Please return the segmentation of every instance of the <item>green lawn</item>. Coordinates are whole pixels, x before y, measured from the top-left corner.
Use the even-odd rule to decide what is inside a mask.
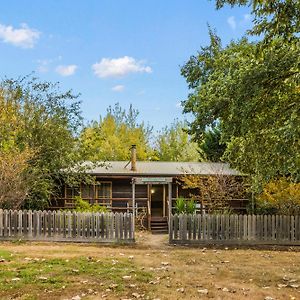
[[[95,258],[88,256],[82,256],[68,259],[56,258],[39,258],[31,255],[27,257],[20,254],[14,254],[8,251],[0,250],[0,286],[0,295],[1,299],[11,296],[18,297],[22,299],[38,299],[43,298],[46,292],[51,298],[55,298],[63,294],[70,294],[74,295],[74,291],[83,291],[79,294],[97,294],[99,288],[105,291],[113,290],[115,295],[122,295],[128,288],[128,282],[133,287],[146,283],[153,277],[150,273],[139,269],[130,258],[118,258],[117,260],[109,258]]]

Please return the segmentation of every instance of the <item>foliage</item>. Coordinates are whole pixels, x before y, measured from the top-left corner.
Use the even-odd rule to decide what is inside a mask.
[[[147,221],[147,217],[148,213],[147,212],[147,208],[143,207],[140,207],[136,209],[135,222],[136,229],[141,230],[146,230]]]
[[[252,13],[254,25],[253,29],[249,31],[250,34],[257,35],[264,35],[264,42],[269,42],[278,37],[282,37],[286,41],[295,41],[299,38],[300,24],[299,20],[300,12],[300,4],[299,0],[225,0],[216,0],[216,5],[218,9],[222,8],[226,4],[230,4],[231,6],[238,5],[252,5]]]
[[[28,162],[32,156],[32,154],[29,150],[25,149],[23,151],[19,151],[15,149],[3,150],[3,148],[0,152],[0,208],[12,209],[16,209],[20,207],[20,206],[26,198],[33,180],[28,171]]]
[[[189,189],[191,192],[191,197],[194,199],[199,201],[209,213],[221,212],[224,213],[230,211],[230,201],[233,199],[247,199],[247,191],[246,193],[244,178],[240,177],[229,176],[222,174],[222,169],[217,169],[213,171],[217,174],[213,176],[206,176],[186,175],[181,178],[182,185],[183,189]]]
[[[75,151],[76,141],[76,135],[81,124],[81,119],[79,107],[79,103],[77,100],[78,95],[74,95],[71,91],[64,92],[60,92],[58,84],[54,84],[47,82],[41,82],[34,78],[25,77],[17,80],[11,79],[3,80],[0,84],[0,151],[8,149],[17,153],[27,148],[33,155],[28,162],[28,173],[33,179],[25,201],[24,207],[29,208],[43,208],[51,195],[55,195],[58,184],[62,179],[66,180],[71,176],[71,172],[62,172],[62,170],[70,169],[79,158],[78,151]]]
[[[79,196],[75,196],[77,197],[74,197],[75,201],[75,208],[74,210],[78,212],[98,212],[103,213],[108,212],[107,208],[98,204],[93,204],[93,205],[84,200]]]
[[[194,200],[192,199],[191,199],[187,201],[186,204],[186,213],[189,214],[194,214],[196,210],[196,204]]]
[[[185,199],[181,197],[180,197],[176,199],[175,208],[175,210],[177,214],[181,214],[185,212]]]
[[[188,200],[182,197],[180,197],[176,199],[175,208],[176,213],[179,214],[194,214],[196,210],[196,204],[193,199],[190,199]]]
[[[272,180],[266,184],[262,192],[258,197],[257,202],[257,207],[259,211],[270,212],[280,214],[287,214],[289,215],[300,214],[300,183],[296,183],[292,182],[286,178],[282,177],[281,178]]]
[[[117,103],[114,108],[110,107],[108,109],[105,117],[101,117],[99,122],[95,121],[93,122],[83,130],[80,137],[81,147],[81,152],[83,156],[92,161],[119,160],[129,160],[130,156],[130,148],[132,144],[137,145],[137,158],[140,160],[146,160],[151,158],[152,152],[150,147],[149,140],[152,128],[143,123],[139,124],[137,120],[139,112],[130,105],[129,110],[127,111],[122,109],[118,103]]]
[[[222,160],[222,156],[223,156],[226,149],[226,144],[221,142],[221,133],[220,124],[217,124],[211,128],[207,129],[203,134],[203,139],[199,141],[199,147],[202,151],[203,155],[204,159],[212,162],[219,162]]]
[[[263,183],[278,175],[291,176],[293,180],[300,180],[300,146],[298,138],[300,136],[299,115],[300,104],[299,100],[300,92],[299,88],[300,80],[299,74],[300,56],[300,48],[284,43],[279,39],[269,47],[264,49],[261,56],[257,56],[257,44],[249,43],[246,38],[236,42],[231,42],[227,47],[222,48],[220,38],[210,29],[211,44],[207,47],[202,47],[200,52],[196,56],[192,56],[182,69],[182,74],[186,79],[192,91],[184,103],[184,112],[194,114],[194,119],[190,124],[190,133],[195,134],[196,140],[201,141],[207,128],[221,122],[221,142],[227,145],[226,151],[223,157],[242,172],[253,176],[257,191]]]
[[[191,141],[191,136],[185,131],[186,125],[184,122],[175,121],[169,128],[168,126],[161,130],[156,140],[156,149],[157,155],[159,160],[166,161],[199,161],[200,157],[199,153],[199,149],[196,143]]]
[[[300,94],[299,83],[300,49],[299,44],[300,18],[300,2],[296,0],[283,1],[279,0],[216,0],[216,5],[219,10],[226,4],[233,6],[238,5],[251,5],[254,26],[248,33],[259,36],[263,40],[255,43],[249,43],[245,38],[239,41],[230,43],[227,47],[223,48],[219,37],[209,28],[209,33],[211,41],[209,46],[203,48],[184,65],[181,71],[187,82],[192,92],[184,103],[184,112],[194,114],[194,119],[190,125],[190,133],[195,135],[197,141],[201,143],[208,128],[213,127],[216,123],[221,125],[220,142],[226,145],[226,150],[221,159],[228,161],[236,168],[252,177],[252,188],[256,193],[260,193],[263,186],[271,185],[279,177],[289,177],[292,182],[300,182],[300,149],[299,138],[300,134],[299,113],[300,107],[299,98]],[[279,209],[266,200],[262,201],[261,195],[258,209],[262,211],[273,211]],[[289,200],[282,200],[287,207],[281,210],[289,210],[290,205]],[[283,191],[289,195],[288,191],[282,186]]]

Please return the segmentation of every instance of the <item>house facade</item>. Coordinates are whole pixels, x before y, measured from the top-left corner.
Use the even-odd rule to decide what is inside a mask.
[[[192,191],[185,189],[182,184],[181,178],[188,175],[208,177],[209,176],[229,176],[238,177],[242,175],[228,165],[221,163],[185,162],[174,162],[136,161],[136,150],[134,146],[131,151],[131,158],[130,162],[122,161],[113,161],[107,162],[102,166],[91,169],[89,173],[95,177],[95,182],[91,185],[82,184],[77,188],[65,186],[62,192],[61,197],[53,200],[51,205],[53,209],[64,208],[73,208],[75,204],[74,197],[79,196],[84,200],[92,204],[97,204],[105,206],[110,210],[116,212],[132,212],[134,206],[136,214],[144,214],[146,227],[150,228],[151,221],[156,220],[166,220],[169,214],[174,212],[175,203],[177,198],[181,197],[188,198],[192,196]],[[232,199],[231,207],[240,212],[245,211],[248,199]],[[199,212],[205,211],[206,199],[198,199],[197,208]]]

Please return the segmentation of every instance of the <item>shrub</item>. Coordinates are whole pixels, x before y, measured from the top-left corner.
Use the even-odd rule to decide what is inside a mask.
[[[177,214],[180,214],[185,212],[185,199],[181,197],[176,199],[175,210]]]
[[[196,209],[196,204],[194,200],[192,199],[186,202],[186,212],[187,214],[191,214],[195,213]]]
[[[180,197],[176,199],[175,210],[177,214],[183,214],[181,213],[191,214],[195,213],[196,209],[196,204],[193,199],[189,200],[184,199],[183,197]]]
[[[108,211],[107,207],[99,205],[100,204],[94,204],[92,205],[87,202],[88,201],[83,200],[80,196],[77,196],[73,199],[75,199],[75,208],[74,210],[78,212],[98,212],[103,213],[108,212]]]

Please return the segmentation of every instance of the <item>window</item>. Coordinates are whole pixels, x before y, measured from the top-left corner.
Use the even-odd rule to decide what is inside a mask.
[[[82,185],[81,188],[81,197],[84,199],[93,199],[94,197],[94,186],[92,185]]]
[[[110,182],[98,182],[96,186],[96,198],[99,199],[108,199],[112,198],[112,183]]]
[[[69,199],[73,199],[75,197],[80,195],[80,191],[79,187],[74,187],[66,186],[66,198]]]

